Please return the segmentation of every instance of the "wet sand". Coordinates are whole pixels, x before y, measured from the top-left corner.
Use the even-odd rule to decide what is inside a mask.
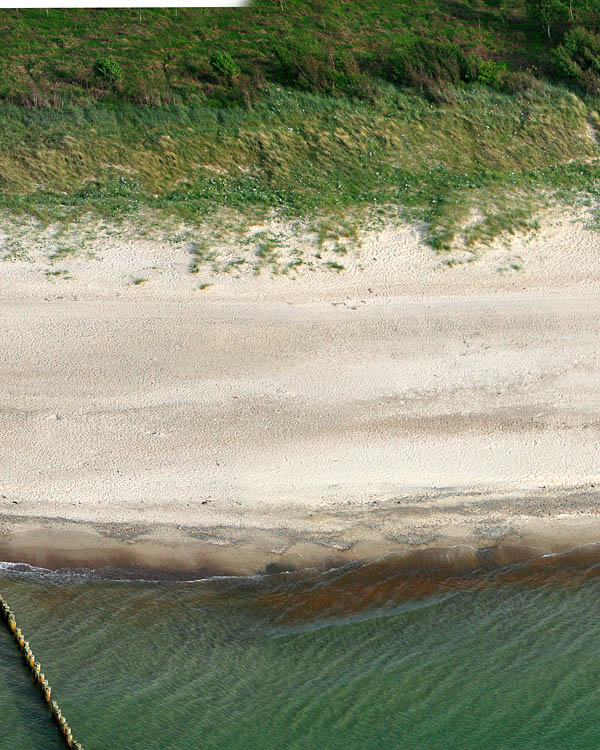
[[[280,509],[280,526],[209,524],[154,524],[75,521],[60,517],[21,516],[14,513],[0,515],[0,560],[57,570],[113,568],[115,577],[194,579],[218,575],[252,575],[257,573],[299,570],[312,567],[328,568],[358,560],[380,560],[396,553],[414,554],[417,550],[430,551],[433,560],[456,555],[457,568],[469,570],[479,565],[476,550],[519,550],[508,562],[537,558],[551,553],[568,554],[580,548],[588,549],[600,559],[600,494],[590,486],[541,492],[487,495],[475,492],[460,496],[430,495],[378,503],[374,507],[327,510],[312,513],[310,520],[301,509]]]

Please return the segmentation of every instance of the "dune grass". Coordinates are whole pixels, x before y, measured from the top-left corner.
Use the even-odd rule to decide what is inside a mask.
[[[489,241],[502,232],[528,227],[536,210],[553,200],[594,199],[598,189],[600,151],[593,134],[598,118],[594,109],[566,89],[545,85],[518,95],[507,95],[476,84],[456,90],[452,104],[432,103],[417,94],[388,86],[375,104],[285,89],[275,90],[250,110],[240,106],[219,110],[201,104],[153,109],[124,104],[115,109],[94,107],[34,108],[0,105],[0,210],[36,217],[45,222],[73,221],[87,214],[116,220],[147,210],[160,217],[175,216],[191,224],[205,222],[226,208],[252,219],[276,209],[282,216],[301,217],[348,214],[358,209],[370,213],[382,206],[395,207],[408,219],[426,223],[431,243],[440,250],[451,246],[459,229],[466,245]],[[326,223],[319,230],[327,237]]]

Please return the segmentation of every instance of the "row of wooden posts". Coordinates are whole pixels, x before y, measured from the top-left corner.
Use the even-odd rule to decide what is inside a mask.
[[[57,724],[61,735],[68,747],[77,750],[83,750],[81,744],[74,741],[71,730],[56,701],[51,701],[51,688],[41,669],[41,665],[36,661],[33,653],[21,630],[17,626],[15,617],[5,600],[0,594],[0,616],[4,621],[24,657],[26,663],[47,704],[50,708],[52,717]]]

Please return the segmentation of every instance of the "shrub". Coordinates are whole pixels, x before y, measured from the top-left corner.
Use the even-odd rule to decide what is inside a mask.
[[[570,51],[563,45],[559,45],[556,49],[552,51],[552,58],[555,71],[562,77],[575,79],[576,80],[581,77],[582,70],[572,57]]]
[[[122,79],[123,75],[121,67],[118,62],[111,58],[99,58],[94,65],[94,71],[99,77],[113,85],[119,83]]]
[[[425,91],[430,84],[451,84],[455,85],[465,80],[470,80],[473,74],[473,66],[457,44],[424,39],[415,39],[403,44],[397,49],[384,56],[379,62],[375,61],[376,71],[386,79],[399,85],[414,87]]]
[[[477,81],[482,84],[495,88],[499,88],[503,77],[507,71],[507,66],[504,64],[499,64],[492,60],[483,60],[480,66],[477,75]]]
[[[230,81],[234,80],[241,72],[239,67],[230,55],[225,52],[218,52],[211,55],[210,60],[210,64],[214,72],[224,77]]]
[[[575,81],[589,91],[596,94],[600,88],[600,36],[592,33],[581,27],[576,27],[567,33],[562,44],[557,47],[552,53],[554,68],[558,75]]]
[[[290,41],[274,47],[272,78],[283,85],[309,90],[321,88],[322,68],[322,63],[316,50],[307,45],[306,47],[299,42]]]
[[[270,78],[284,85],[308,91],[337,95],[345,95],[361,99],[372,99],[377,91],[375,84],[362,72],[352,51],[348,50],[327,50],[310,42],[289,42],[275,47],[273,57],[274,63]]]

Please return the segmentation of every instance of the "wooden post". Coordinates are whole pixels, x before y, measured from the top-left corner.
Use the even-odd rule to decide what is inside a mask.
[[[9,632],[14,636],[17,646],[22,652],[26,662],[43,694],[45,702],[49,705],[52,717],[58,724],[60,733],[68,747],[78,750],[83,750],[81,744],[74,741],[71,730],[56,701],[51,701],[51,688],[42,670],[40,663],[36,661],[33,653],[21,630],[17,626],[15,617],[4,599],[0,594],[0,615],[5,621]]]

